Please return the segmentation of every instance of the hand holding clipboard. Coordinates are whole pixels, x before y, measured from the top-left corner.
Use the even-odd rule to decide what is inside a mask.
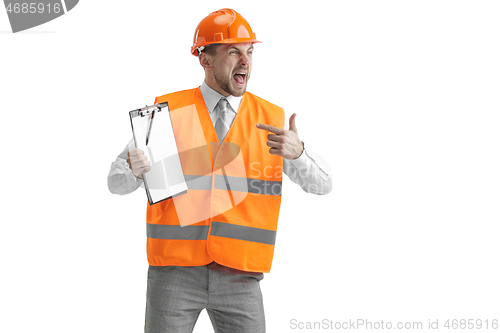
[[[187,187],[182,170],[168,107],[168,103],[161,103],[140,109],[134,110],[129,112],[134,138],[136,148],[129,151],[127,161],[134,175],[140,178],[142,175],[150,205],[154,204],[186,191]],[[153,119],[155,126],[154,131],[153,129]]]

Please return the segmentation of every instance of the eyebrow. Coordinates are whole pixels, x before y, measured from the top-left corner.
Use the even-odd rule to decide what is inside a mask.
[[[235,46],[232,46],[227,49],[229,50],[234,50],[232,49],[239,51],[244,51],[246,50],[240,49]],[[254,49],[253,45],[249,48],[247,48],[249,49],[245,51],[252,51],[254,50]]]

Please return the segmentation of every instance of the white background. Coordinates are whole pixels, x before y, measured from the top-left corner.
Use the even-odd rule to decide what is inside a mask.
[[[107,1],[83,0],[67,15],[24,32],[12,34],[6,13],[0,9],[0,54],[1,168],[2,184],[0,252],[2,266],[0,301],[2,308],[0,332],[143,332],[147,272],[145,222],[146,196],[142,189],[124,197],[110,194],[106,182],[110,164],[132,137],[127,111],[152,103],[155,96],[201,85],[203,70],[189,51],[197,23],[210,12],[229,6],[242,13],[263,43],[255,46],[253,71],[248,90],[285,108],[287,118],[296,111],[299,135],[331,164],[334,188],[328,196],[311,196],[285,178],[277,244],[272,271],[262,282],[268,332],[295,332],[291,321],[344,321],[364,319],[374,322],[422,321],[425,329],[429,320],[464,319],[500,320],[499,254],[500,145],[500,4],[496,1],[184,1]],[[194,332],[211,332],[209,318],[203,311]]]

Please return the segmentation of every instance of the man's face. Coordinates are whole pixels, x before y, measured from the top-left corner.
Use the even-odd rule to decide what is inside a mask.
[[[235,96],[242,96],[245,92],[248,80],[249,80],[252,67],[252,56],[253,48],[252,43],[237,43],[233,44],[222,44],[217,47],[215,55],[211,57],[212,59],[213,71],[215,83],[226,93]]]

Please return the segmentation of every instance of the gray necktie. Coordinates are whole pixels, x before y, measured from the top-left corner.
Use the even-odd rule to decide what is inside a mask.
[[[227,100],[225,98],[221,98],[218,103],[219,115],[215,126],[216,132],[220,142],[222,142],[228,131],[234,118],[234,112],[231,110]]]

